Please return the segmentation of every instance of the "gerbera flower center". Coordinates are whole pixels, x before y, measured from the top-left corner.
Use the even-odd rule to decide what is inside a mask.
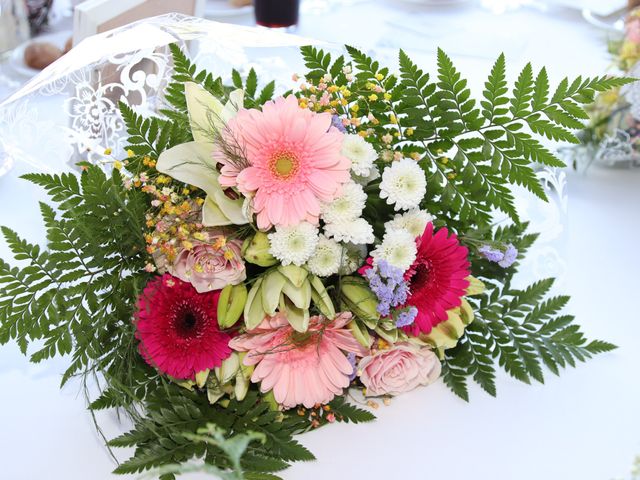
[[[289,339],[290,343],[294,345],[297,349],[303,348],[310,344],[312,341],[316,340],[317,332],[310,331],[302,332],[292,331],[290,335],[289,334]]]
[[[415,272],[410,281],[418,285],[422,285],[426,284],[429,280],[430,275],[429,273],[430,267],[429,262],[423,263],[418,264],[415,268]]]
[[[289,151],[278,151],[272,155],[269,164],[269,169],[274,176],[280,179],[286,180],[294,176],[297,172],[299,168],[299,161],[296,155]]]
[[[177,311],[174,322],[174,327],[177,335],[181,338],[186,339],[190,339],[198,336],[203,327],[203,323],[205,322],[205,316],[199,312],[192,309],[186,306]]]
[[[190,312],[186,314],[183,322],[186,329],[192,329],[195,325],[197,321],[196,317],[191,313]]]

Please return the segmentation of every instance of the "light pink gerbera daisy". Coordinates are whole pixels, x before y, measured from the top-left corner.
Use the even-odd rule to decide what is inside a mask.
[[[266,103],[261,110],[253,109],[242,109],[228,124],[224,134],[225,140],[233,148],[225,150],[241,153],[241,159],[218,152],[215,159],[222,164],[220,180],[222,187],[236,187],[244,194],[253,198],[252,207],[257,215],[257,224],[260,229],[267,229],[273,226],[290,226],[306,221],[317,225],[322,202],[330,202],[340,194],[342,185],[349,180],[351,161],[341,154],[343,135],[338,129],[332,126],[332,116],[328,113],[315,113],[299,107],[296,96],[290,95]]]
[[[229,345],[235,350],[249,352],[243,359],[246,366],[257,365],[251,379],[253,383],[261,382],[260,388],[263,393],[273,390],[275,400],[288,409],[301,404],[308,408],[330,402],[336,395],[340,395],[350,382],[354,367],[345,354],[349,352],[362,356],[367,355],[369,351],[362,347],[345,326],[351,319],[351,313],[339,313],[333,321],[319,315],[311,317],[308,330],[304,333],[297,332],[290,326],[285,314],[279,313],[273,317],[268,317],[255,329],[232,340]]]

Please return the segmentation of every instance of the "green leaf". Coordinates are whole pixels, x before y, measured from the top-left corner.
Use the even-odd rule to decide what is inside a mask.
[[[250,97],[254,97],[256,92],[258,82],[257,77],[255,70],[251,68],[248,74],[245,85],[245,93]]]
[[[534,92],[532,100],[532,110],[537,111],[541,110],[547,105],[549,93],[549,84],[548,75],[546,70],[543,66],[536,78],[535,83]]]
[[[553,284],[553,279],[545,279],[534,283],[523,290],[510,289],[510,275],[503,283],[487,278],[482,278],[488,288],[483,297],[468,298],[475,306],[476,318],[467,329],[458,346],[446,352],[443,375],[446,384],[459,396],[467,398],[466,380],[470,377],[491,395],[495,395],[493,363],[496,358],[500,367],[516,379],[529,384],[532,380],[544,382],[543,365],[557,375],[561,369],[586,360],[595,354],[609,351],[617,347],[609,343],[597,340],[588,342],[577,325],[573,324],[573,317],[558,314],[568,301],[567,296],[545,298]]]
[[[260,105],[261,105],[272,99],[275,91],[275,81],[271,81],[263,88],[259,96],[256,101]]]
[[[196,457],[204,458],[206,465],[224,469],[242,459],[242,469],[256,473],[267,473],[283,469],[293,460],[310,460],[314,458],[308,450],[291,437],[294,433],[302,429],[302,419],[294,412],[283,418],[281,413],[271,410],[269,404],[260,401],[256,391],[249,392],[244,401],[231,400],[226,408],[208,403],[206,396],[186,393],[173,384],[146,399],[147,416],[137,420],[133,430],[109,442],[111,446],[122,447],[137,445],[135,455],[116,469],[114,473],[134,473],[162,466],[185,462]],[[228,432],[232,439],[223,441],[216,433],[211,439],[206,435],[217,430],[201,430],[208,423],[214,424]],[[263,444],[249,444],[255,437],[262,440]]]
[[[348,423],[360,423],[373,421],[376,417],[371,412],[357,407],[347,402],[344,397],[337,396],[329,405],[330,409],[335,413],[338,420]]]
[[[479,119],[480,115],[480,111],[475,107],[475,100],[470,98],[470,90],[467,86],[467,81],[462,78],[460,74],[454,66],[450,58],[445,54],[443,50],[438,49],[437,57],[439,88],[439,107],[443,110],[440,114],[442,119],[446,119],[449,123],[449,127],[440,134],[446,137],[459,134],[466,129],[469,131],[474,131],[482,125],[483,121]]]
[[[508,90],[506,78],[506,67],[504,54],[501,54],[493,65],[490,75],[485,85],[485,89],[483,95],[487,102],[482,102],[483,108],[483,115],[489,122],[493,121],[496,115],[496,108],[506,104],[510,101],[507,96]]]
[[[469,399],[466,370],[464,367],[459,367],[455,365],[455,356],[453,356],[444,361],[442,367],[442,377],[444,382],[452,391],[455,394],[462,399],[468,402]]]
[[[534,89],[534,84],[531,64],[529,62],[523,69],[519,75],[513,91],[513,96],[510,101],[511,106],[510,111],[515,118],[523,117],[530,112],[530,103],[533,97]]]
[[[615,350],[619,347],[611,343],[605,341],[599,340],[593,340],[585,347],[589,352],[593,354],[604,353]]]
[[[204,70],[198,71],[196,66],[182,51],[177,43],[169,45],[174,64],[174,71],[172,77],[172,81],[167,88],[165,93],[165,97],[168,103],[174,108],[174,112],[168,111],[177,115],[173,115],[173,120],[179,120],[187,110],[186,99],[184,93],[184,83],[189,82],[197,83],[214,96],[220,98],[224,98],[228,92],[223,86],[222,81],[219,77],[214,77],[208,72]]]

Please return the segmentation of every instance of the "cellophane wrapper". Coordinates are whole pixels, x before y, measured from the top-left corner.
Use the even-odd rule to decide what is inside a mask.
[[[159,115],[160,110],[167,107],[163,93],[171,79],[172,61],[169,45],[176,42],[197,65],[230,84],[233,68],[244,77],[253,67],[261,83],[276,80],[276,93],[283,93],[293,88],[292,73],[304,70],[298,47],[319,42],[277,31],[232,25],[176,14],[169,14],[144,20],[86,39],[0,104],[0,157],[4,158],[5,170],[57,172],[67,170],[81,160],[99,164],[104,158],[104,151],[110,148],[114,157],[122,156],[127,136],[118,105],[121,100],[143,115]],[[337,50],[335,46],[324,44],[326,50]]]

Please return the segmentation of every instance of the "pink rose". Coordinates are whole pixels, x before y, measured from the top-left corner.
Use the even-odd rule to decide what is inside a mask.
[[[241,247],[242,243],[238,240],[227,240],[223,235],[215,235],[210,237],[212,243],[204,244],[196,244],[191,250],[184,250],[177,256],[171,273],[182,280],[191,283],[199,293],[222,289],[229,284],[233,285],[238,284],[246,279],[246,272],[244,263],[241,256]]]
[[[418,386],[431,384],[440,376],[441,366],[437,357],[430,348],[422,347],[408,343],[400,343],[387,350],[382,350],[373,355],[365,357],[360,361],[358,368],[360,379],[367,390],[367,396],[396,395],[412,390]]]

